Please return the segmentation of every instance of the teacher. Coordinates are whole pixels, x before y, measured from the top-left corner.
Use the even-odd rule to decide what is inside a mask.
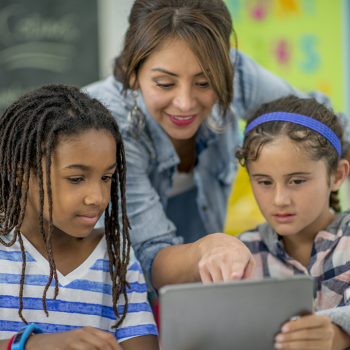
[[[105,80],[93,84],[85,88],[90,95],[100,100],[108,107],[118,123],[124,140],[127,166],[126,197],[128,215],[131,227],[131,241],[136,254],[142,265],[148,285],[157,289],[166,284],[200,281],[206,282],[254,277],[255,263],[247,247],[234,237],[222,233],[228,198],[237,170],[234,160],[234,149],[239,143],[238,120],[248,118],[260,104],[290,94],[304,96],[283,80],[264,69],[247,56],[230,47],[230,36],[234,37],[230,14],[223,0],[136,0],[131,10],[122,55],[116,59],[114,74]],[[316,93],[318,101],[329,103],[323,95]]]

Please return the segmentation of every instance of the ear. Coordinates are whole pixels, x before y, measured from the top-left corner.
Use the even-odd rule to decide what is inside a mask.
[[[337,168],[335,174],[332,175],[331,180],[331,191],[337,191],[341,186],[345,180],[349,172],[349,163],[346,159],[341,159],[338,163]]]
[[[131,89],[136,90],[140,89],[139,88],[139,84],[135,73],[132,73],[131,77],[129,81],[129,85]]]

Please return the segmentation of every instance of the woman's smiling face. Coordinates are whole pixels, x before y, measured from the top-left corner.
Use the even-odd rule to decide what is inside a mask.
[[[152,53],[142,65],[139,69],[135,88],[140,88],[144,101],[149,113],[153,118],[165,131],[171,138],[180,140],[188,139],[194,136],[200,125],[211,110],[216,101],[216,97],[202,71],[194,54],[181,39],[165,43],[161,49]]]

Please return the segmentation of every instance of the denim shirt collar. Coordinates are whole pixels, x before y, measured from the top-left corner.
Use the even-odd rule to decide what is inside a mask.
[[[137,104],[139,109],[141,110],[145,117],[145,131],[151,139],[156,151],[158,166],[158,172],[162,172],[173,167],[174,167],[180,163],[180,159],[174,147],[165,131],[150,115],[145,105],[141,92],[138,90]],[[203,121],[198,129],[196,137],[196,146],[197,156],[205,149],[219,140],[219,135],[208,128],[207,124]]]

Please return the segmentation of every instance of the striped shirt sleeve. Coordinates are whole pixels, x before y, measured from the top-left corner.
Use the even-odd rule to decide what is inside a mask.
[[[140,264],[132,252],[131,262],[128,269],[127,276],[127,280],[130,286],[130,290],[128,290],[128,309],[126,317],[121,325],[116,332],[116,336],[119,342],[122,342],[133,337],[148,335],[154,335],[158,336],[158,332],[155,323],[152,311],[147,299],[147,289],[144,276]],[[124,304],[118,308],[121,315],[124,311]],[[125,303],[121,300],[120,300],[121,304]]]

